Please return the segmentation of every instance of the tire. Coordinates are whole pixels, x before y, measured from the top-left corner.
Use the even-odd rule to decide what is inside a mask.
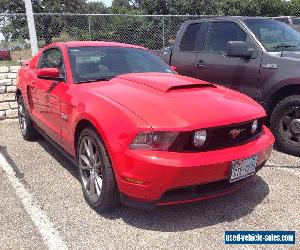
[[[280,101],[275,107],[271,115],[270,119],[270,123],[271,129],[274,135],[276,140],[275,142],[278,149],[283,152],[296,156],[300,156],[300,95],[292,95],[294,96],[289,96]]]
[[[101,212],[108,210],[116,206],[119,201],[119,194],[111,162],[102,140],[96,131],[96,130],[91,127],[85,127],[81,133],[78,141],[77,152],[77,161],[81,185],[85,199],[90,206],[94,209]]]
[[[20,127],[21,132],[24,139],[30,141],[36,138],[37,137],[37,133],[34,127],[29,115],[25,104],[22,95],[19,95],[17,100],[18,106],[18,116]]]

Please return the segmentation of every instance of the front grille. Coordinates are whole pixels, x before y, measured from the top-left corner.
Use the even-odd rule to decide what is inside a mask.
[[[199,148],[194,146],[192,142],[193,142],[194,131],[181,133],[170,148],[169,151],[178,152],[195,152],[213,150],[236,146],[244,144],[256,138],[261,134],[262,130],[262,120],[260,119],[258,123],[258,127],[257,131],[253,134],[251,134],[251,128],[253,121],[250,121],[238,124],[234,124],[226,126],[210,128],[206,129],[207,133],[207,141],[203,146]],[[234,130],[241,132],[235,136],[231,135],[234,134]]]
[[[191,200],[196,199],[208,197],[224,193],[229,193],[234,191],[241,187],[249,181],[254,175],[246,178],[232,183],[227,179],[222,180],[215,182],[203,184],[192,186],[178,188],[170,190],[164,193],[159,202],[160,204],[166,203]],[[256,167],[256,173],[265,165],[265,161],[260,164],[260,165]]]
[[[227,180],[224,180],[212,183],[197,186],[181,188],[170,190],[165,193],[160,200],[159,203],[166,203],[180,201],[190,200],[208,197],[214,195],[219,195],[217,194],[233,191],[244,184],[248,182],[252,177],[252,176],[245,179],[237,181],[238,182],[231,183]]]

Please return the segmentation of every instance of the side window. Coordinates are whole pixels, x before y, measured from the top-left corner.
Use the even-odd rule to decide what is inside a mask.
[[[65,75],[65,69],[62,55],[59,49],[55,48],[51,49],[50,49],[43,52],[40,58],[40,60],[38,66],[39,69],[44,68],[56,68],[60,70],[60,72],[64,77]]]
[[[206,42],[205,49],[206,51],[217,52],[225,52],[226,50],[227,45],[228,41],[246,41],[247,35],[237,24],[230,22],[213,22],[210,28],[208,33],[208,37]]]
[[[186,30],[181,41],[180,48],[181,51],[195,51],[196,39],[198,34],[201,27],[201,23],[193,23],[189,25]]]

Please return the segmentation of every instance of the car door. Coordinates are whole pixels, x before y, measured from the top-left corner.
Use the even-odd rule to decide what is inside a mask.
[[[196,63],[202,67],[197,69],[201,72],[201,79],[228,87],[244,93],[256,99],[258,93],[257,93],[262,53],[260,48],[256,45],[254,40],[239,23],[232,21],[211,21],[208,29],[203,51],[197,53]],[[254,52],[251,58],[249,59],[238,57],[230,57],[226,56],[227,43],[230,41],[245,41],[249,48],[253,48]]]
[[[36,101],[38,104],[38,109],[37,109],[39,120],[40,118],[39,126],[51,139],[60,144],[61,142],[61,122],[62,117],[61,110],[61,100],[68,88],[68,83],[66,83],[66,79],[60,82],[52,80],[36,78],[35,82],[36,96]],[[59,68],[61,76],[65,76],[65,67],[63,57],[61,50],[57,47],[53,47],[48,49],[43,52],[41,56],[37,66],[37,70],[44,68]]]
[[[176,43],[173,49],[171,62],[172,66],[176,66],[176,70],[179,74],[202,79],[201,78],[201,74],[202,72],[198,70],[198,66],[196,62],[196,59],[198,51],[201,50],[205,40],[205,30],[207,26],[207,22],[202,22],[196,21],[198,22],[194,22],[188,23],[186,27],[183,27],[180,29],[185,31],[181,34],[178,34],[176,40],[181,42]]]

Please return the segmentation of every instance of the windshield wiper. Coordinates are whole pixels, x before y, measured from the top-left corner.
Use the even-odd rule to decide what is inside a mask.
[[[75,82],[78,84],[79,83],[86,83],[100,81],[107,81],[111,80],[114,76],[104,76],[106,77],[102,77],[94,79],[89,79]]]
[[[283,44],[285,43],[278,45],[273,47],[273,49],[281,49],[281,52],[280,57],[282,57],[284,53],[285,49],[291,48],[295,48],[297,46],[293,45]]]
[[[271,48],[275,49],[282,49],[293,48],[297,47],[295,45],[281,44],[273,47]]]

